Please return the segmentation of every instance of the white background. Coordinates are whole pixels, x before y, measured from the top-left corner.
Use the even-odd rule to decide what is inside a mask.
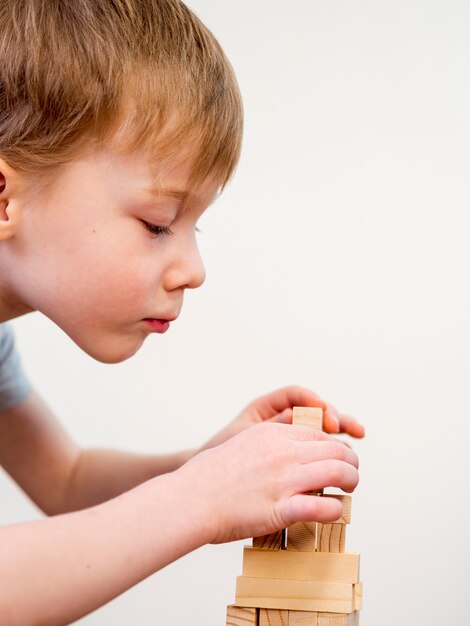
[[[468,287],[470,96],[470,4],[462,0],[357,0],[270,0],[193,0],[191,6],[217,35],[237,71],[246,109],[246,127],[243,157],[234,182],[202,221],[201,246],[209,275],[201,291],[189,294],[182,317],[165,337],[152,337],[136,357],[118,366],[95,364],[45,319],[36,314],[14,322],[24,361],[31,378],[78,441],[85,446],[110,446],[147,452],[168,451],[202,443],[257,395],[290,382],[309,386],[366,424],[368,438],[354,445],[361,458],[361,482],[353,501],[353,522],[348,534],[347,548],[361,553],[364,600],[363,626],[468,625],[468,559],[467,500],[469,412],[468,385],[470,345]],[[88,626],[225,624],[225,605],[233,601],[236,576],[241,572],[242,543],[204,548],[178,561],[79,623]],[[39,514],[3,474],[0,483],[2,523],[36,518]]]

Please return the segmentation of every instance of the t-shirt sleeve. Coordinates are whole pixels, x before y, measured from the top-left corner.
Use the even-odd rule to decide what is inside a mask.
[[[0,411],[11,408],[25,399],[32,389],[30,384],[22,368],[20,359],[15,347],[14,334],[12,328],[7,324],[0,324]]]

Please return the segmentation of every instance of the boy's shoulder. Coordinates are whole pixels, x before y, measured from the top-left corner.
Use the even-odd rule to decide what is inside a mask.
[[[23,370],[20,359],[15,346],[14,332],[10,324],[2,323],[0,325],[0,411],[11,408],[25,399],[31,390],[31,385],[26,376]]]

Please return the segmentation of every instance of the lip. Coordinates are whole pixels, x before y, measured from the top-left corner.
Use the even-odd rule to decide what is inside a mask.
[[[160,333],[160,334],[165,333],[169,329],[170,323],[174,319],[162,319],[150,318],[146,318],[142,321],[144,321],[149,329],[153,332]]]

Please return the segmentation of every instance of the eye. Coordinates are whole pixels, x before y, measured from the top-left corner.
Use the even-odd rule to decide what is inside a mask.
[[[169,227],[165,227],[153,224],[148,222],[144,220],[142,220],[142,222],[146,229],[150,232],[157,237],[157,236],[164,235],[173,235],[173,233]]]

